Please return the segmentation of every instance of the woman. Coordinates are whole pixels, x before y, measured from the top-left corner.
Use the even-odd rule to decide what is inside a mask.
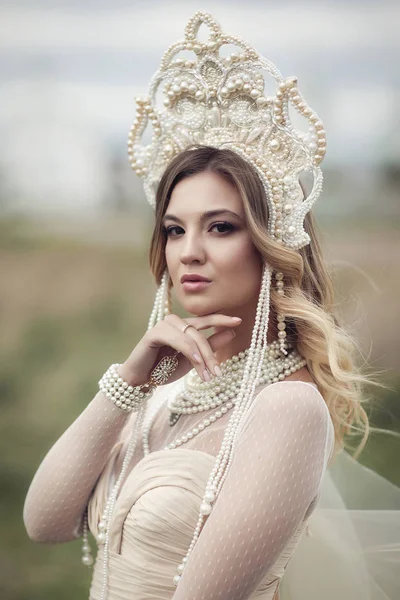
[[[361,388],[365,380],[353,365],[351,341],[337,323],[332,312],[332,288],[308,209],[320,192],[319,166],[324,153],[323,135],[305,151],[299,138],[286,138],[287,114],[278,103],[296,87],[293,78],[280,87],[270,121],[271,105],[254,92],[261,79],[246,79],[246,72],[217,60],[218,47],[231,41],[209,15],[197,12],[186,28],[185,49],[195,49],[200,64],[169,60],[182,43],[166,52],[160,73],[167,78],[165,110],[159,114],[149,100],[138,100],[139,114],[129,139],[131,164],[144,179],[146,192],[157,213],[150,251],[150,266],[159,287],[148,329],[125,362],[111,366],[99,383],[100,392],[46,455],[35,476],[25,501],[24,518],[29,536],[36,541],[63,542],[83,535],[83,564],[92,564],[86,527],[98,540],[98,552],[90,593],[91,600],[142,598],[183,600],[246,599],[366,598],[373,588],[365,563],[353,561],[351,573],[340,571],[342,564],[349,565],[349,552],[341,564],[335,555],[328,568],[340,576],[342,587],[305,588],[320,549],[306,547],[299,553],[302,541],[323,531],[327,538],[333,531],[317,520],[309,532],[308,527],[324,492],[328,465],[342,452],[345,433],[364,431],[361,449],[368,435],[368,419],[362,404]],[[308,164],[316,177],[311,194],[300,194],[299,171]],[[155,133],[151,150],[137,143],[149,118]],[[196,42],[195,37],[201,22],[212,27],[211,43]],[[216,78],[223,67],[235,80],[235,87],[222,85],[218,94]],[[193,317],[182,318],[171,312],[171,289],[179,305]],[[184,128],[190,122],[191,129],[203,132],[202,143],[194,145]],[[308,566],[295,561],[291,576],[282,578],[292,558],[307,556]],[[189,78],[197,68],[207,92],[199,89]],[[348,537],[339,549],[359,550]],[[247,45],[242,63],[256,59]],[[315,126],[319,120],[303,106],[302,110]],[[179,135],[187,140],[185,151],[179,150]],[[363,583],[352,579],[367,573]],[[265,137],[269,145],[255,147]],[[207,338],[203,331],[212,328],[214,333]],[[248,95],[249,112],[242,109]],[[245,121],[251,115],[259,125]],[[375,594],[374,599],[392,597]]]

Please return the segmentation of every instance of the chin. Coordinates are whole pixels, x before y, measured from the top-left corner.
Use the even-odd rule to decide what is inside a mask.
[[[212,312],[217,312],[212,309],[213,308],[209,309],[205,304],[200,305],[196,303],[195,305],[193,304],[183,304],[183,309],[184,307],[185,311],[194,316],[203,316],[211,313]]]
[[[215,303],[206,298],[198,296],[196,297],[192,297],[186,297],[181,299],[180,303],[184,310],[194,316],[203,316],[212,313],[217,312],[218,308]]]

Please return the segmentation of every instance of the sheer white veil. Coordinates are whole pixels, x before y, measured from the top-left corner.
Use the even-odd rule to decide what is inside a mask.
[[[400,596],[400,488],[354,459],[347,451],[341,450],[325,473],[320,497],[316,507],[309,519],[309,532],[301,540],[285,571],[280,590],[280,600],[398,600]]]

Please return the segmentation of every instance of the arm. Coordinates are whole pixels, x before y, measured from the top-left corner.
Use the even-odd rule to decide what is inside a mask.
[[[238,438],[233,460],[222,489],[193,549],[172,600],[223,600],[244,600],[250,597],[276,561],[304,517],[311,503],[317,494],[326,464],[326,447],[331,445],[329,414],[323,399],[314,387],[296,382],[286,382],[269,386],[260,392],[245,418]]]
[[[50,449],[40,465],[30,485],[24,504],[23,517],[27,533],[32,540],[39,542],[66,542],[79,537],[83,513],[92,490],[106,463],[108,457],[119,436],[131,413],[124,413],[113,405],[101,391],[93,399],[78,417]]]

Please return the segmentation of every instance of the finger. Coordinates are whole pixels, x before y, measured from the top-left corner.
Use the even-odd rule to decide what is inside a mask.
[[[223,347],[234,337],[235,337],[236,333],[233,329],[228,329],[224,328],[216,332],[207,338],[207,340],[211,348],[214,353],[218,350]]]
[[[213,342],[214,348],[210,345],[209,338],[207,338],[194,327],[190,327],[185,330],[185,334],[193,339],[197,345],[200,351],[199,356],[202,360],[201,370],[207,369],[210,374],[218,376],[222,374],[219,368],[219,364],[214,354],[214,349],[217,349],[228,342],[234,335],[233,330],[224,328],[225,335],[222,335],[222,331],[215,337],[213,337]],[[168,315],[169,321],[172,325],[178,327],[181,331],[187,322],[176,315],[171,314]],[[207,372],[205,372],[203,378],[207,379]]]
[[[234,330],[224,328],[224,330],[214,334],[207,338],[203,337],[202,334],[193,328],[189,328],[187,331],[190,336],[195,340],[200,349],[206,365],[209,371],[216,376],[220,376],[222,372],[219,366],[219,362],[216,358],[214,352],[227,344],[236,334]]]
[[[197,372],[200,378],[207,381],[207,375],[204,374],[205,368],[204,359],[203,361],[201,351],[198,346],[197,341],[183,332],[181,327],[178,328],[175,324],[177,318],[180,326],[185,322],[175,315],[169,314],[162,322],[164,327],[165,339],[166,344],[172,347],[185,356]],[[196,360],[195,355],[199,356],[201,360],[200,363]],[[176,317],[176,319],[172,319],[171,317]]]
[[[231,328],[236,327],[242,323],[242,319],[235,317],[230,316],[217,313],[218,314],[211,314],[198,317],[193,317],[185,318],[184,322],[189,323],[195,327],[198,331],[210,328],[211,327],[224,327]],[[174,316],[178,318],[177,315],[167,315],[170,316]]]
[[[184,320],[178,316],[173,314],[168,314],[163,321],[166,321],[174,327],[186,337],[194,341],[197,347],[193,357],[196,362],[196,369],[202,379],[208,382],[215,373],[214,366],[215,368],[216,361],[211,349],[205,337],[193,326],[186,328],[184,334],[183,331],[184,327],[188,324],[189,319]]]

